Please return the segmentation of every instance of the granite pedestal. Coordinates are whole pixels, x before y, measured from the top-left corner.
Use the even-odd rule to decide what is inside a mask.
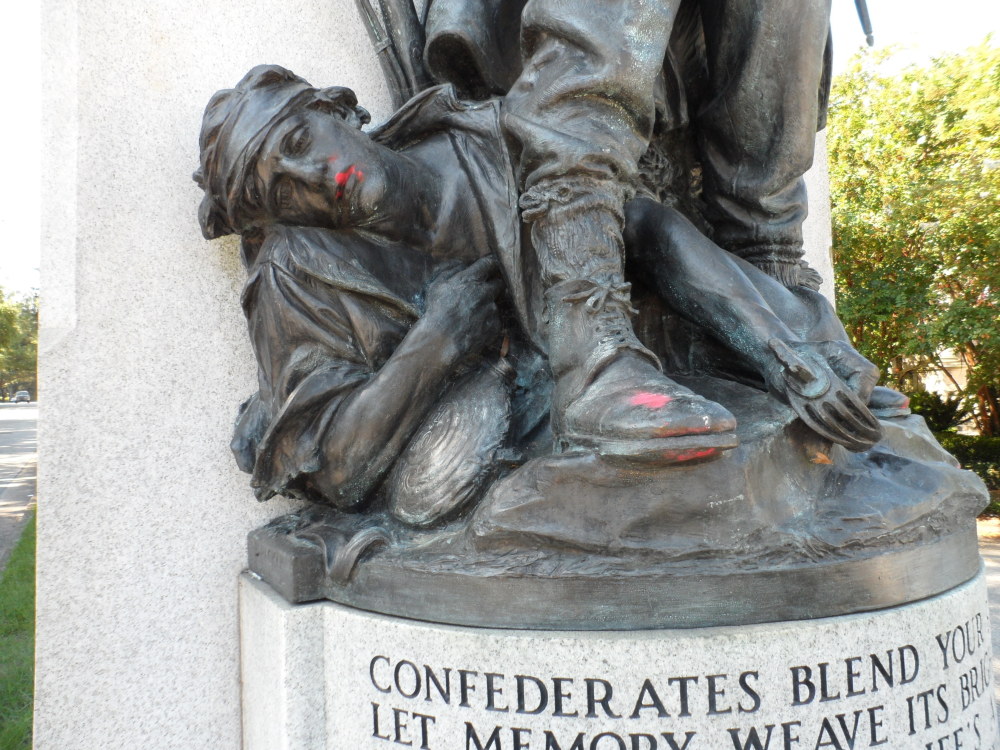
[[[587,632],[508,630],[439,625],[369,613],[330,602],[290,605],[256,577],[245,573],[240,585],[245,750],[376,750],[403,746],[430,750],[690,750],[884,747],[903,750],[993,750],[1000,746],[992,697],[990,630],[983,574],[938,596],[907,605],[860,614],[803,621],[691,629]]]

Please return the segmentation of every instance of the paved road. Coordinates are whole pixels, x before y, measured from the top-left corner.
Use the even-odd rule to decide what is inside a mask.
[[[988,589],[992,639],[994,680],[993,684],[995,700],[1000,704],[1000,538],[994,537],[980,540],[980,551],[985,563]]]
[[[4,567],[11,550],[18,539],[27,520],[27,510],[34,501],[36,477],[37,451],[37,405],[0,403],[0,572]]]

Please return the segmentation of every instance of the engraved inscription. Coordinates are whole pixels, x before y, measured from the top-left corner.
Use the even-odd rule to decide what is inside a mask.
[[[996,726],[987,616],[979,611],[938,631],[884,648],[816,657],[817,649],[804,649],[812,658],[799,658],[791,648],[785,664],[747,662],[736,669],[689,671],[663,663],[631,664],[626,674],[613,657],[598,667],[533,672],[505,667],[508,661],[470,663],[434,661],[385,649],[368,654],[362,683],[354,683],[352,700],[365,700],[364,711],[349,711],[350,722],[368,722],[355,736],[367,738],[365,748],[411,747],[426,750],[858,750],[862,748],[915,748],[919,750],[995,750],[992,727]]]

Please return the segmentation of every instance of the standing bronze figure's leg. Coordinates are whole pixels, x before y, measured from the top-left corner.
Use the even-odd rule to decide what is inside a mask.
[[[529,224],[546,296],[550,364],[554,375],[553,429],[561,448],[587,447],[608,455],[661,463],[712,456],[736,444],[734,419],[726,409],[696,395],[662,375],[657,358],[636,339],[630,320],[629,286],[624,282],[622,229],[624,202],[630,195],[638,158],[646,148],[654,117],[653,86],[663,61],[677,3],[660,0],[606,0],[585,7],[575,0],[529,0],[522,17],[524,72],[509,93],[504,125],[519,151],[523,219]]]
[[[717,244],[743,258],[787,284],[794,286],[802,253],[802,223],[808,210],[803,176],[813,162],[831,0],[700,0],[705,34],[709,82],[695,119],[704,178],[704,195]]]

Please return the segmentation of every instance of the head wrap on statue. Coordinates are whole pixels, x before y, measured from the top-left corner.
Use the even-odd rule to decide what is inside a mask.
[[[271,128],[301,107],[319,107],[338,115],[358,127],[370,120],[368,113],[358,106],[354,91],[340,87],[317,89],[287,69],[274,65],[261,65],[252,69],[234,88],[217,92],[206,107],[200,137],[200,167],[192,177],[205,192],[199,211],[199,220],[203,235],[208,239],[241,232],[254,226],[264,213],[260,193],[253,176],[257,158]]]

